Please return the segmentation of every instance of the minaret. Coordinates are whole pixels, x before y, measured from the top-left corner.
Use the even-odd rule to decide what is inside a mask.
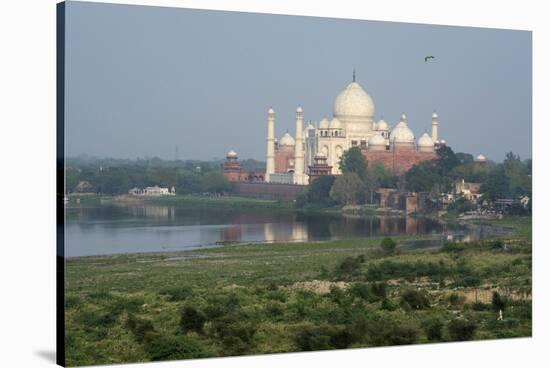
[[[303,109],[299,106],[296,111],[296,125],[295,146],[294,169],[294,184],[306,185],[307,183],[305,176],[304,165],[304,154],[303,149],[304,145],[303,130]]]
[[[431,137],[434,142],[436,142],[438,139],[438,124],[439,126],[438,120],[438,116],[436,112],[434,111],[432,115],[432,132]]]
[[[274,131],[275,117],[275,112],[271,107],[268,112],[268,118],[267,141],[266,168],[265,182],[270,182],[270,176],[274,173],[275,165],[275,146],[274,148],[275,142],[275,135]]]

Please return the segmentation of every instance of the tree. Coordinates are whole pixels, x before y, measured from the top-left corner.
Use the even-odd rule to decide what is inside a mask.
[[[436,164],[440,175],[444,176],[448,174],[452,170],[461,163],[459,159],[450,147],[444,146],[437,149],[437,157]]]
[[[297,200],[297,206],[302,207],[308,204],[316,205],[329,206],[334,204],[334,203],[330,196],[330,191],[333,185],[335,180],[334,176],[326,175],[328,176],[321,176],[312,182],[308,187],[307,191],[300,196]]]
[[[354,173],[364,182],[367,177],[367,171],[368,165],[367,161],[363,155],[358,147],[353,147],[344,152],[341,158],[340,163],[340,168],[343,174],[350,173]]]
[[[330,191],[330,197],[339,203],[343,205],[347,205],[354,204],[358,203],[359,196],[364,189],[363,183],[355,172],[349,172],[337,177]]]

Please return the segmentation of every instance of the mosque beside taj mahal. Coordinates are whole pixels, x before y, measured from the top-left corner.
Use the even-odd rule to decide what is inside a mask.
[[[431,134],[425,133],[417,139],[409,127],[406,115],[402,114],[399,121],[393,127],[384,120],[375,121],[375,106],[373,100],[355,79],[355,72],[353,79],[338,95],[335,100],[332,119],[323,118],[319,123],[309,122],[304,129],[304,111],[301,106],[296,109],[295,120],[295,137],[286,132],[279,140],[275,136],[276,113],[272,107],[268,111],[267,124],[266,172],[250,172],[241,168],[235,151],[228,152],[223,167],[224,175],[230,182],[257,182],[302,185],[306,185],[320,176],[341,174],[339,163],[344,152],[352,147],[359,147],[370,168],[377,163],[382,164],[387,171],[394,174],[402,174],[419,162],[436,158],[436,150],[447,143],[438,137],[439,126],[438,115],[434,112],[431,117]]]

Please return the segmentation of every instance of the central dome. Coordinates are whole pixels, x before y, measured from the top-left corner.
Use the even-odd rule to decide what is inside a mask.
[[[334,116],[338,118],[347,118],[347,117],[372,119],[375,110],[374,103],[372,99],[357,82],[353,81],[342,90],[336,98],[334,106]]]

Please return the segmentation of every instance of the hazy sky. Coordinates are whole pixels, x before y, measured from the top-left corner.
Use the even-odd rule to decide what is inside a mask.
[[[353,68],[357,69],[357,80],[374,100],[377,120],[382,117],[393,126],[403,111],[417,137],[430,128],[432,110],[440,115],[440,134],[456,151],[485,154],[490,159],[501,161],[505,152],[512,150],[524,158],[532,157],[532,51],[531,32],[303,17],[189,10],[185,9],[69,2],[67,6],[66,93],[66,151],[68,155],[85,154],[124,158],[155,156],[173,159],[178,144],[180,159],[208,159],[224,156],[229,149],[235,149],[241,158],[265,159],[267,109],[272,105],[276,113],[276,135],[280,137],[287,129],[294,135],[294,112],[298,104],[304,107],[304,120],[319,121],[324,115],[331,116],[335,96],[351,81]],[[435,55],[435,61],[424,62],[425,55]]]

